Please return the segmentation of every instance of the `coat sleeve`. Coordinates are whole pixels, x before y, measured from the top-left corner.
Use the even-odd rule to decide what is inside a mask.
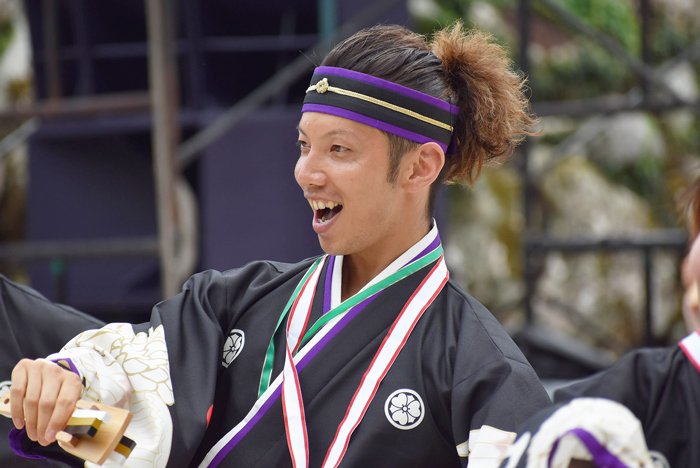
[[[491,314],[473,298],[467,296],[456,352],[452,394],[452,425],[458,452],[468,468],[493,468],[498,467],[508,447],[515,439],[515,430],[533,414],[551,403],[538,377],[521,352]]]
[[[639,420],[644,421],[648,420],[649,403],[652,398],[652,393],[660,393],[666,385],[666,381],[671,369],[671,353],[662,349],[645,349],[631,352],[624,356],[610,368],[587,378],[557,390],[554,395],[554,401],[559,402],[566,402],[579,397],[593,396],[613,400],[621,403],[631,410]]]
[[[137,444],[126,463],[127,468],[132,463],[149,467],[165,467],[170,456],[174,434],[173,417],[171,413],[176,398],[171,377],[173,369],[180,371],[191,364],[189,360],[198,357],[196,369],[189,372],[198,373],[200,391],[198,397],[203,404],[212,401],[216,378],[215,362],[207,358],[215,347],[221,346],[222,326],[228,319],[226,296],[227,281],[224,275],[212,271],[193,276],[178,295],[160,303],[153,308],[150,322],[138,325],[115,323],[80,333],[67,343],[62,350],[47,358],[77,373],[83,382],[83,398],[130,410],[134,417],[126,432]],[[201,427],[190,427],[192,433],[202,432],[206,425],[206,412],[195,418]],[[193,395],[181,395],[183,406],[192,405],[187,401]]]
[[[23,358],[34,359],[45,356],[60,349],[70,338],[87,329],[103,327],[104,322],[70,307],[50,302],[36,290],[9,280],[0,274],[0,341],[3,351],[0,355],[0,380],[9,375],[16,362]]]
[[[0,274],[0,370],[0,396],[10,389],[11,372],[18,361],[24,358],[34,359],[43,357],[60,349],[67,341],[84,330],[103,327],[104,322],[67,306],[52,303],[35,290],[12,281]],[[13,427],[10,419],[0,418],[0,466],[14,466],[24,462],[18,460],[8,444],[8,435]]]
[[[78,373],[84,383],[84,396],[88,399],[128,409],[135,415],[126,432],[137,444],[124,466],[144,468],[187,467],[207,427],[210,409],[213,405],[218,377],[223,368],[221,364],[225,333],[248,308],[280,283],[280,277],[292,267],[268,262],[254,262],[242,268],[226,272],[208,271],[192,276],[179,294],[156,305],[153,309],[149,322],[137,325],[121,323],[109,324],[98,330],[88,330],[75,337],[59,352],[48,358]]]

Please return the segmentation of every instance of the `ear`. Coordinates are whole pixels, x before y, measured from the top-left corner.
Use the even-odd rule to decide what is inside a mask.
[[[409,192],[414,193],[430,186],[438,177],[445,163],[445,153],[437,143],[429,142],[420,146],[402,158],[402,187]]]

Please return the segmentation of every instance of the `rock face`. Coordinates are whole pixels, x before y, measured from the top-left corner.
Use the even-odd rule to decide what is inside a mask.
[[[572,237],[601,238],[642,234],[648,229],[679,227],[675,207],[678,194],[700,175],[700,116],[689,107],[658,112],[633,111],[577,117],[550,116],[542,119],[543,138],[532,138],[527,169],[537,192],[530,223],[533,230],[564,239]],[[504,324],[522,323],[524,294],[521,241],[524,231],[521,176],[512,163],[486,171],[471,192],[454,189],[450,192],[453,208],[446,249],[451,272],[477,299],[485,303]],[[645,294],[644,257],[637,251],[604,254],[546,254],[537,265],[538,281],[533,304],[537,319],[572,336],[619,353],[643,342]],[[530,22],[529,73],[533,102],[604,100],[610,105],[641,104],[644,98],[640,80],[613,55],[563,25],[558,15],[534,4]],[[688,54],[679,62],[676,53],[696,46],[700,24],[699,0],[658,0],[653,3],[654,24],[649,33],[650,65],[674,95],[690,103],[700,99],[700,63]],[[433,0],[411,0],[411,3],[437,6],[434,18],[467,16],[465,22],[487,30],[516,51],[520,17],[516,2],[477,0],[464,3]],[[635,57],[640,49],[641,25],[635,2],[606,0],[591,8],[587,2],[564,1],[559,3],[594,29],[613,38]],[[679,252],[654,251],[653,308],[655,334],[672,341],[686,333],[680,317]],[[668,90],[653,88],[648,96],[661,102],[672,97]]]
[[[589,153],[592,160],[599,163],[608,163],[627,164],[635,161],[642,157],[650,157],[654,159],[664,158],[666,151],[665,144],[658,125],[652,117],[642,112],[624,112],[604,119],[604,125],[595,141],[591,142]]]
[[[446,258],[452,275],[474,296],[489,307],[499,318],[508,319],[508,313],[518,307],[524,292],[521,276],[520,239],[523,227],[523,218],[520,197],[520,180],[516,169],[510,165],[495,169],[486,169],[475,185],[474,190],[463,190],[455,187],[450,189],[451,217],[449,236],[446,242]]]
[[[585,334],[594,345],[606,344],[621,352],[626,346],[640,344],[643,332],[644,282],[644,256],[638,251],[627,252],[570,254],[552,253],[546,256],[536,295],[538,313],[573,335],[582,335],[577,329],[585,326],[588,330]],[[558,237],[609,237],[640,234],[645,230],[656,227],[651,211],[643,199],[626,188],[607,180],[600,170],[585,159],[573,157],[563,160],[541,180],[541,192],[552,209],[550,229],[551,234]],[[677,308],[676,273],[678,269],[677,258],[672,254],[658,252],[653,258],[655,270],[653,285],[655,295],[660,299],[654,305],[656,332],[660,333],[666,329]],[[571,320],[573,310],[581,314],[577,320]],[[572,308],[568,313],[562,314],[560,308]]]
[[[542,260],[533,304],[538,322],[588,343],[620,354],[630,347],[641,344],[644,330],[644,258],[638,251],[610,253],[548,253]],[[523,230],[519,175],[513,166],[486,170],[472,192],[452,191],[453,213],[449,240],[446,248],[450,269],[461,284],[495,313],[505,324],[518,325],[522,319],[524,292],[520,238]],[[646,201],[628,189],[608,179],[594,164],[582,157],[567,157],[559,160],[539,179],[538,188],[546,208],[546,229],[549,235],[564,239],[574,237],[599,238],[638,234],[657,225]],[[678,257],[675,253],[657,252],[653,257],[655,272],[652,283],[654,290],[654,329],[661,336],[667,332],[678,310],[679,292],[677,288]]]
[[[607,180],[598,168],[583,157],[569,157],[561,160],[555,167],[542,177],[539,187],[551,210],[551,220],[548,227],[550,234],[557,237],[584,236],[603,236],[627,234],[655,227],[651,211],[640,197],[626,188]]]

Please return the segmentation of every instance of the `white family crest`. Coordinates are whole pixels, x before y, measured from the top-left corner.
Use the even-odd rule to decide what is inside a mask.
[[[409,389],[399,389],[392,393],[387,399],[385,403],[385,413],[387,418],[392,425],[400,429],[405,430],[413,429],[421,423],[423,419],[425,411],[423,402],[419,394],[413,390]]]
[[[245,335],[243,331],[239,329],[232,329],[225,342],[223,350],[223,356],[222,365],[227,368],[233,360],[237,358],[244,346],[245,342]]]

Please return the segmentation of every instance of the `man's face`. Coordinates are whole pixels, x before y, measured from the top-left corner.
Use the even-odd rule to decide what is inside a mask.
[[[390,158],[388,138],[380,131],[372,127],[332,115],[310,112],[305,112],[299,122],[299,136],[300,156],[295,169],[295,176],[314,212],[312,225],[325,252],[336,255],[348,255],[361,252],[367,253],[386,245],[401,232],[401,189],[387,181]]]

